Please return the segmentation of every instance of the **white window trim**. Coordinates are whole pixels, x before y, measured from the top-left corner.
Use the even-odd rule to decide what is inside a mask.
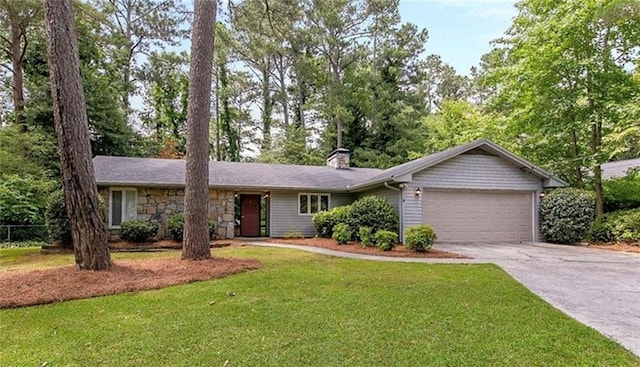
[[[327,210],[331,210],[331,194],[329,193],[315,193],[311,192],[313,193],[298,193],[298,199],[296,204],[298,211],[298,215],[301,216],[312,216],[317,213],[313,213],[309,212],[311,209],[310,197],[313,196],[327,196],[328,198],[328,206]],[[303,195],[307,197],[307,206],[308,212],[306,213],[301,213],[300,210],[300,199]]]
[[[121,213],[124,213],[126,205],[126,197],[125,192],[132,191],[136,193],[135,198],[135,208],[136,206],[135,217],[137,218],[137,188],[123,188],[117,187],[119,188],[109,188],[109,192],[108,215],[108,229],[120,229],[121,226],[112,224],[112,204],[113,200],[112,196],[114,191],[118,191],[123,192],[123,197],[121,209]]]

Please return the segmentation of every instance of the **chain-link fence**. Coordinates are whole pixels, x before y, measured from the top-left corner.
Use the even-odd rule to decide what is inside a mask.
[[[46,225],[0,225],[0,242],[10,242],[33,241],[49,241],[50,237]]]

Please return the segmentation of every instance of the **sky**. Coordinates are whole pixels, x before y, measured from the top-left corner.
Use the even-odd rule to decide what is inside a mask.
[[[415,24],[420,28],[426,28],[430,34],[426,46],[425,54],[437,54],[441,56],[443,61],[454,67],[459,74],[468,75],[470,67],[478,64],[482,55],[488,52],[492,49],[490,41],[503,35],[510,25],[512,18],[516,15],[515,0],[400,0],[400,14],[403,22],[410,22]]]

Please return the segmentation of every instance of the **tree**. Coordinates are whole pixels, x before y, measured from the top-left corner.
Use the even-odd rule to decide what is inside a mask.
[[[23,64],[28,44],[28,33],[35,23],[41,22],[42,5],[39,1],[29,0],[20,1],[0,0],[0,25],[8,32],[0,31],[0,48],[3,52],[11,61],[11,68],[4,65],[11,72],[12,78],[12,91],[15,123],[21,126],[22,131],[27,131],[27,126],[26,121],[23,115],[24,107],[24,93]]]
[[[85,102],[80,76],[79,54],[76,39],[71,0],[45,0],[45,12],[48,54],[54,110],[54,118],[66,205],[73,239],[76,264],[80,269],[95,270],[110,269],[111,263],[104,220],[99,208],[97,187],[94,175]]]
[[[194,6],[194,17],[191,47],[191,61],[189,77],[189,84],[187,120],[187,147],[186,170],[185,203],[185,226],[182,259],[195,260],[212,258],[209,244],[208,213],[208,201],[209,185],[208,146],[212,79],[212,70],[214,43],[214,34],[216,19],[216,0],[196,0]]]
[[[125,117],[129,116],[130,109],[129,98],[135,90],[135,84],[139,70],[139,64],[138,55],[148,55],[152,48],[162,48],[166,45],[178,45],[178,42],[184,38],[186,31],[181,28],[186,19],[186,11],[180,1],[172,0],[93,0],[97,7],[101,9],[107,18],[106,25],[112,35],[118,39],[118,44],[112,45],[115,63],[119,65],[121,74],[122,92],[121,96]]]
[[[635,100],[640,92],[640,87],[633,77],[640,39],[640,4],[633,0],[609,0],[548,2],[543,0],[525,0],[517,4],[519,12],[506,38],[499,42],[507,50],[506,63],[495,71],[495,80],[500,80],[498,101],[501,106],[508,109],[509,118],[527,135],[536,138],[524,143],[538,145],[530,151],[537,153],[539,161],[563,162],[570,182],[580,187],[592,182],[596,197],[596,215],[603,214],[601,164],[609,159],[612,147],[603,144],[619,126],[628,125],[622,107]]]

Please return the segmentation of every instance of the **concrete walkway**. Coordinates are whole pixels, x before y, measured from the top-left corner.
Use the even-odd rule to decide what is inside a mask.
[[[398,258],[350,253],[319,248],[258,241],[251,245],[295,249],[331,256],[378,261],[430,263],[466,264],[479,263],[494,263],[502,268],[529,289],[558,309],[579,321],[591,327],[620,344],[640,357],[640,254],[618,252],[580,247],[556,245],[541,243],[513,244],[493,244],[489,243],[461,244],[438,243],[434,248],[469,256],[473,259]]]

